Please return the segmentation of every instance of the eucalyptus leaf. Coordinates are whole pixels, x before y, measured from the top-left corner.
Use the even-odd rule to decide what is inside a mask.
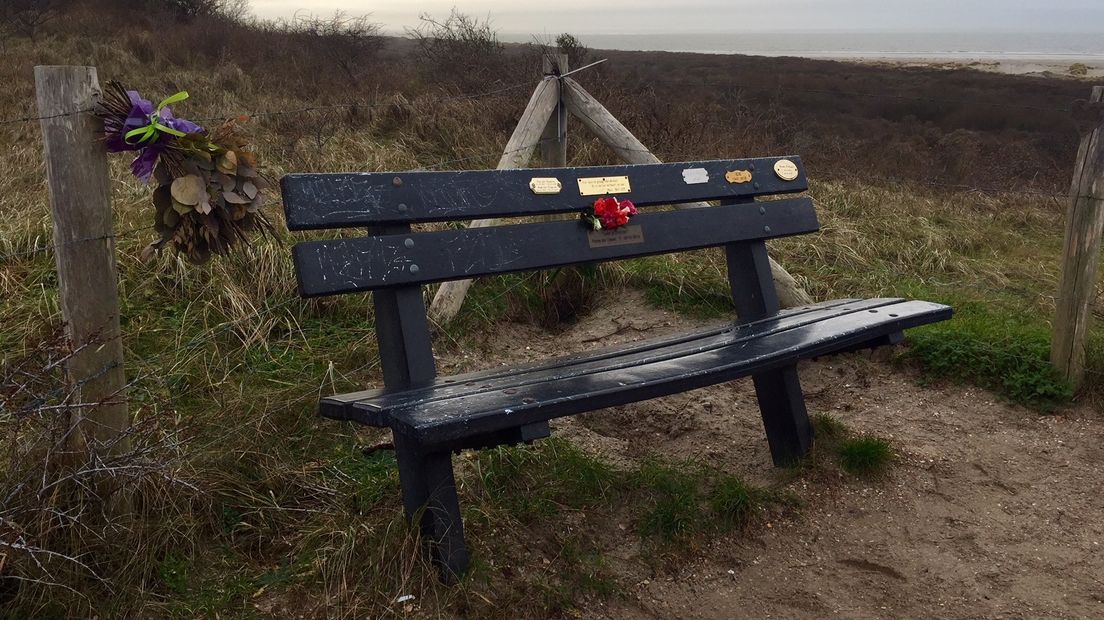
[[[228,174],[234,174],[238,169],[238,165],[237,158],[233,151],[228,151],[220,157],[217,162],[217,167],[219,171]]]
[[[185,205],[173,199],[172,207],[174,211],[181,215],[183,215],[191,211],[194,207],[187,205]]]
[[[232,204],[250,204],[250,199],[244,197],[236,193],[232,192],[224,191],[222,195],[226,202]]]
[[[178,214],[176,210],[172,209],[167,209],[162,217],[163,224],[169,229],[175,228],[179,223],[181,218],[181,214]]]
[[[196,175],[188,175],[174,180],[171,186],[171,195],[174,200],[184,205],[195,206],[206,199],[206,184],[200,176]]]
[[[219,172],[215,177],[223,191],[234,191],[236,184],[234,178],[226,174]]]

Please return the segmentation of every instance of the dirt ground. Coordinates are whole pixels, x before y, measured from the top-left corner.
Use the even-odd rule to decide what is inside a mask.
[[[610,563],[625,583],[635,584],[624,599],[590,604],[585,616],[613,618],[874,617],[1007,618],[1104,618],[1104,417],[1082,405],[1048,416],[1005,403],[988,391],[957,385],[922,386],[920,376],[890,364],[883,355],[867,353],[828,358],[803,364],[801,374],[810,412],[829,412],[855,430],[891,439],[899,460],[886,477],[871,482],[848,478],[821,483],[797,482],[792,490],[805,502],[796,514],[713,543],[671,576],[650,576],[636,540],[610,541]],[[743,380],[689,393],[557,421],[554,431],[617,463],[656,453],[675,458],[695,457],[762,485],[779,480],[780,472],[772,467],[750,381]],[[560,334],[530,326],[507,325],[486,340],[485,351],[468,355],[507,364],[686,330],[699,324],[672,313],[652,309],[631,292],[601,302],[601,309]],[[453,365],[471,367],[472,360],[453,359]]]

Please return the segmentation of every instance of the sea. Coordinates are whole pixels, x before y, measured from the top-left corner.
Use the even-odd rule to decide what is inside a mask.
[[[587,46],[596,49],[687,52],[771,56],[793,56],[810,58],[903,59],[918,58],[940,60],[1017,60],[1041,62],[1104,62],[1104,31],[1097,33],[1012,33],[978,32],[935,33],[843,32],[755,32],[664,34],[578,34],[578,38]],[[513,42],[531,42],[550,38],[502,33],[501,39]]]

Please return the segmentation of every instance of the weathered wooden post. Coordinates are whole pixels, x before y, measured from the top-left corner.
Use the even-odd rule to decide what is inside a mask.
[[[565,167],[567,163],[567,130],[568,114],[562,91],[559,91],[560,85],[557,80],[557,91],[559,95],[559,101],[542,135],[541,152],[543,162],[546,167]],[[543,71],[546,76],[554,75],[558,76],[569,72],[569,64],[568,55],[560,53],[556,58],[556,66],[553,68],[553,59],[546,55],[543,59]]]
[[[90,449],[105,453],[118,453],[127,450],[124,434],[129,425],[119,312],[118,289],[107,157],[101,140],[103,125],[90,111],[100,91],[95,67],[70,66],[36,66],[35,80],[52,214],[60,304],[73,352],[67,363],[67,374],[77,404],[70,413],[70,449],[77,450]]]
[[[576,117],[597,137],[629,164],[647,164],[660,163],[659,159],[614,116],[576,81],[568,77],[561,78],[568,110]],[[810,304],[813,300],[781,265],[769,257],[769,264],[781,306],[785,308]],[[678,208],[700,208],[710,206],[704,203],[688,203]]]
[[[1104,225],[1104,115],[1099,111],[1104,110],[1104,86],[1095,86],[1086,110],[1098,112],[1095,119],[1087,128],[1081,139],[1071,187],[1071,200],[1066,222],[1060,284],[1056,302],[1056,313],[1053,326],[1051,362],[1077,390],[1084,380],[1087,336],[1091,317],[1091,304],[1095,291]]]
[[[560,143],[558,133],[554,150],[551,144],[549,130],[552,125],[560,122],[558,115],[568,111],[628,164],[651,164],[660,162],[636,137],[590,94],[571,78],[546,75],[533,94],[500,159],[498,170],[526,167],[536,147],[538,136],[544,135],[542,156],[550,167],[566,166],[566,137]],[[471,279],[442,283],[429,309],[429,316],[437,325],[447,322],[457,315],[471,283]],[[793,307],[811,303],[812,299],[783,267],[771,259],[770,266],[782,307]],[[498,220],[479,220],[471,223],[468,227],[483,227],[496,225]],[[703,203],[683,204],[681,208],[708,207]],[[566,58],[561,66],[566,68]]]
[[[514,169],[526,167],[531,159],[542,134],[549,123],[549,117],[554,112],[559,101],[559,81],[552,76],[542,80],[536,87],[520,120],[506,146],[496,169]],[[458,312],[473,281],[469,279],[442,283],[435,295],[429,310],[429,318],[439,324],[448,323]],[[472,221],[468,227],[483,227],[496,225],[498,219]]]

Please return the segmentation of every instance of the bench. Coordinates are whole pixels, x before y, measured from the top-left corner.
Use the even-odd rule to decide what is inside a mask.
[[[447,582],[462,574],[469,564],[451,458],[455,451],[529,442],[549,436],[551,419],[664,396],[751,375],[773,460],[780,467],[803,457],[811,446],[812,434],[796,366],[803,359],[900,342],[905,329],[950,318],[949,306],[898,299],[845,299],[780,311],[764,240],[818,231],[818,222],[810,197],[775,197],[804,192],[808,186],[801,158],[785,157],[606,167],[442,172],[290,174],[281,183],[288,226],[292,231],[362,227],[366,235],[300,242],[292,250],[300,294],[306,297],[372,291],[384,388],[322,398],[321,416],[392,429],[406,519],[419,524],[428,552]],[[725,326],[521,366],[438,378],[422,287],[436,282],[717,247],[724,247],[737,320]],[[607,194],[630,199],[642,210],[625,227],[594,231],[577,219],[415,231],[411,225],[580,212]],[[716,207],[670,210],[661,206],[719,200]]]

